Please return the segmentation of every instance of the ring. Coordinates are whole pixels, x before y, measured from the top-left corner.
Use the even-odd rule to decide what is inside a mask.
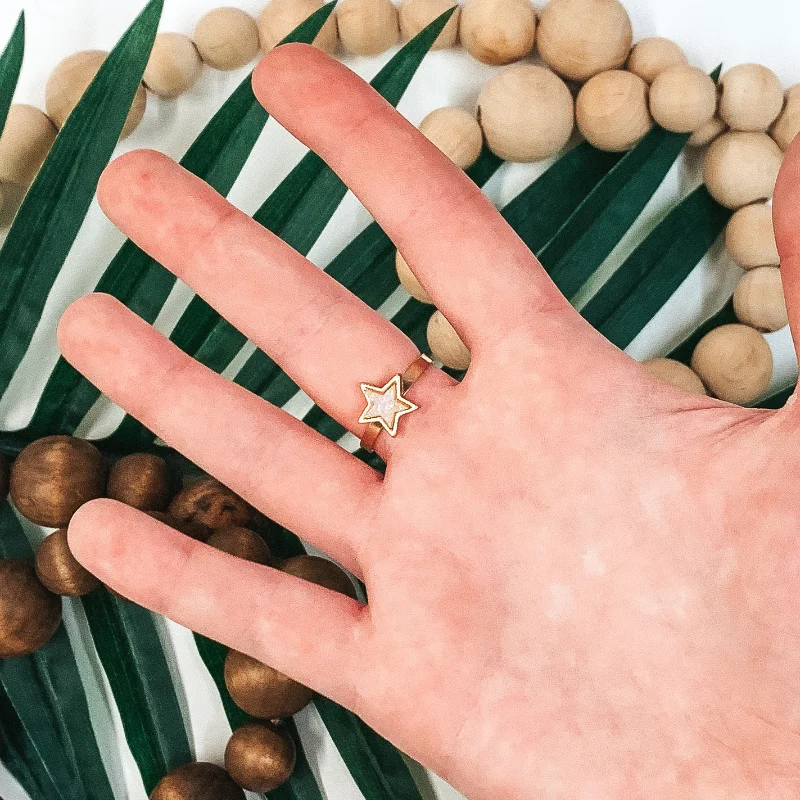
[[[365,397],[367,404],[358,421],[367,426],[360,442],[361,447],[369,452],[373,452],[375,443],[380,433],[385,430],[391,437],[395,437],[398,429],[399,418],[416,410],[420,407],[403,395],[423,373],[432,362],[430,358],[423,353],[402,373],[395,374],[387,383],[380,387],[361,382],[360,387]]]

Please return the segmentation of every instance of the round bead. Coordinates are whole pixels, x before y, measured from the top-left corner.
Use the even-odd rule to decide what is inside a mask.
[[[481,128],[476,118],[464,109],[450,106],[437,109],[429,113],[419,124],[419,130],[460,168],[466,169],[473,165],[480,154],[483,143],[483,136]]]
[[[59,529],[46,537],[40,545],[36,555],[35,566],[37,577],[46,588],[57,595],[72,596],[80,596],[88,593],[100,586],[100,581],[79,563],[69,548],[66,529]]]
[[[777,143],[784,151],[788,149],[794,139],[800,132],[800,83],[787,91],[783,110],[771,129],[771,135]]]
[[[33,653],[49,641],[62,622],[62,605],[59,597],[45,588],[36,576],[33,565],[29,560],[3,559],[0,563],[0,659],[19,657]]]
[[[688,147],[704,147],[708,145],[722,134],[727,131],[727,126],[716,113],[712,119],[692,133],[687,143]]]
[[[701,395],[706,395],[706,389],[701,380],[691,368],[676,360],[667,358],[656,358],[642,363],[643,368],[649,373],[660,380],[690,394]]]
[[[254,511],[244,500],[214,478],[206,477],[189,484],[173,498],[168,507],[168,515],[179,523],[194,522],[213,530],[231,526],[247,527],[254,520]]]
[[[55,67],[46,84],[45,93],[47,114],[59,130],[62,126],[99,70],[108,55],[106,51],[80,51],[66,58]],[[134,131],[143,118],[146,106],[146,93],[144,86],[140,86],[136,93],[129,113],[121,133],[122,139]]]
[[[767,67],[756,64],[742,64],[732,68],[725,73],[720,80],[720,116],[732,130],[738,131],[765,132],[780,114],[784,103],[784,92],[778,77]]]
[[[433,302],[417,279],[400,252],[396,250],[395,262],[397,273],[401,284],[411,296],[421,302],[428,304],[433,304]]]
[[[429,320],[427,328],[427,340],[433,356],[443,363],[447,367],[457,370],[466,370],[469,366],[471,357],[469,351],[452,326],[440,311],[436,310]]]
[[[310,582],[356,599],[356,592],[352,582],[346,573],[338,565],[327,559],[321,557],[309,555],[299,555],[286,560],[280,566],[281,571]]]
[[[779,330],[789,323],[780,269],[774,266],[764,266],[751,269],[743,275],[736,287],[733,297],[733,307],[739,321],[760,330],[769,332]]]
[[[708,148],[703,167],[703,177],[708,190],[717,201],[728,208],[736,209],[754,202],[771,198],[782,161],[782,151],[770,137],[763,133],[729,132],[716,139]]]
[[[258,25],[261,47],[265,52],[269,51],[313,13],[321,8],[323,4],[320,0],[270,0],[258,19]],[[314,45],[325,52],[331,54],[336,50],[338,39],[335,12],[326,21],[313,41]]]
[[[399,20],[401,36],[405,42],[411,39],[443,13],[456,5],[456,8],[430,49],[447,49],[454,46],[457,42],[461,8],[450,0],[403,0],[399,8]]]
[[[107,486],[107,497],[144,511],[160,511],[165,509],[170,499],[170,474],[166,461],[155,454],[136,453],[121,458],[110,468]]]
[[[260,50],[259,32],[256,22],[248,13],[236,7],[222,7],[210,11],[201,18],[196,27],[193,36],[194,42],[198,52],[204,63],[217,70],[228,71],[243,67],[255,59]]]
[[[104,495],[106,472],[103,457],[96,447],[84,440],[69,436],[58,435],[39,439],[23,449],[13,464],[10,479],[10,492],[11,498],[18,511],[30,521],[41,526],[56,528],[65,527],[77,509],[89,501]]]
[[[398,42],[399,34],[398,9],[388,0],[341,0],[336,8],[339,37],[345,50],[356,55],[376,55],[385,51]]]
[[[716,397],[729,402],[744,405],[752,403],[767,390],[771,380],[773,364],[772,353],[764,336],[752,327],[739,324],[722,325],[711,331],[702,338],[695,348],[691,362],[692,369],[700,376],[706,386]]]
[[[652,129],[653,121],[648,108],[647,85],[641,78],[629,72],[621,70],[613,70],[598,74],[587,82],[579,92],[576,103],[576,117],[579,130],[591,144],[601,150],[619,152],[632,148]]]
[[[149,800],[245,800],[244,792],[223,768],[207,762],[194,762],[180,766],[161,779],[149,797]]]
[[[490,79],[481,90],[478,100],[478,119],[488,146],[495,154],[507,161],[524,162],[538,161],[555,155],[562,151],[571,137],[574,127],[574,105],[571,93],[565,83],[549,69],[537,65],[521,64],[507,68]]]
[[[656,77],[651,86],[649,94],[650,111],[654,119],[659,125],[667,130],[678,133],[689,133],[697,130],[712,120],[716,111],[717,101],[717,90],[714,81],[701,69],[686,64],[667,68]]]
[[[536,14],[529,0],[467,0],[462,10],[459,30],[460,40],[463,46],[473,57],[486,64],[497,65],[509,64],[527,55],[533,49],[536,35]]]
[[[247,528],[236,526],[218,529],[206,540],[207,544],[229,554],[242,559],[265,565],[271,563],[271,553],[265,541],[255,532]]]
[[[762,266],[778,266],[780,261],[773,224],[771,207],[763,203],[745,206],[734,213],[726,228],[726,246],[734,261],[742,268],[747,270]]]
[[[151,92],[165,99],[173,99],[187,91],[197,82],[202,70],[202,61],[193,41],[188,37],[179,33],[161,33],[156,36],[151,55],[143,76],[143,83]]]
[[[187,518],[182,521],[176,519],[165,512],[155,511],[147,511],[147,515],[197,541],[206,542],[212,533],[212,529],[200,523]]]
[[[543,59],[558,73],[573,80],[584,81],[601,72],[621,67],[628,59],[632,42],[631,22],[623,5],[617,0],[551,0],[541,13],[537,43],[539,51]]]
[[[231,737],[225,751],[225,765],[228,772],[237,784],[247,790],[259,793],[270,792],[282,785],[288,780],[294,769],[296,757],[296,747],[294,741],[286,730],[268,723],[250,723],[236,730]]]
[[[687,57],[679,45],[671,40],[660,37],[652,37],[641,40],[632,48],[627,64],[627,69],[642,78],[646,83],[651,84],[659,74],[670,67],[689,64]]]
[[[53,144],[57,132],[52,122],[46,114],[34,106],[22,104],[14,104],[10,106],[5,126],[0,137],[0,181],[14,183],[27,188],[31,184]]]
[[[235,650],[230,650],[226,658],[224,668],[224,678],[229,694],[238,707],[255,718],[270,719],[291,716],[305,707],[312,699],[313,693],[310,689],[269,666]]]

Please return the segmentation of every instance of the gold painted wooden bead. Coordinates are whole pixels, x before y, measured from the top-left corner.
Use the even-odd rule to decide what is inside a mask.
[[[257,23],[250,15],[241,9],[233,7],[222,7],[210,11],[201,18],[196,27],[193,36],[194,43],[204,63],[217,70],[228,71],[243,67],[255,59],[261,50]]]
[[[576,100],[576,119],[580,131],[591,144],[601,150],[616,152],[628,150],[638,143],[653,127],[653,120],[649,112],[647,84],[638,76],[623,70],[611,70],[592,77],[581,89]]]
[[[152,92],[163,99],[173,99],[187,91],[197,82],[202,70],[202,61],[193,41],[189,37],[179,33],[166,32],[156,36],[151,55],[143,76],[143,84]]]
[[[401,284],[411,296],[423,303],[429,304],[433,304],[433,302],[412,271],[399,251],[396,251],[395,262],[397,273]]]
[[[632,31],[630,19],[623,5],[617,0],[551,0],[541,14],[537,41],[539,51],[543,59],[558,73],[573,80],[584,81],[604,71],[621,67],[629,57],[632,41]]]
[[[730,324],[716,328],[704,336],[696,346],[691,361],[691,367],[700,377],[711,393],[722,400],[742,405],[748,405],[760,397],[767,389],[772,378],[773,358],[769,345],[762,334],[750,326],[739,324]]]
[[[399,8],[399,21],[402,40],[407,41],[411,39],[443,13],[449,9],[455,6],[455,10],[433,44],[431,49],[447,49],[456,45],[458,34],[461,9],[455,0],[403,0]]]
[[[230,526],[214,531],[206,541],[208,545],[238,558],[265,565],[270,564],[272,560],[270,550],[264,539],[252,530],[239,526]]]
[[[247,790],[258,793],[271,792],[286,782],[294,770],[296,758],[296,746],[288,731],[268,722],[251,722],[239,728],[232,734],[225,752],[225,766],[227,771],[238,785]]]
[[[7,120],[0,139],[0,181],[14,183],[27,188],[32,182],[49,152],[55,139],[57,131],[49,117],[42,111],[34,106],[23,104],[12,104],[9,109]]]
[[[469,351],[453,327],[440,311],[436,310],[430,319],[427,328],[427,340],[433,356],[449,368],[457,370],[466,370],[469,366],[471,358]]]
[[[222,767],[206,762],[193,762],[179,766],[162,778],[149,796],[149,800],[245,800],[245,793]]]
[[[710,121],[693,132],[688,141],[687,146],[696,148],[707,146],[721,135],[728,130],[727,125],[723,122],[719,116],[715,114]]]
[[[773,138],[784,151],[788,149],[792,142],[800,132],[800,84],[790,87],[785,96],[785,102],[783,110],[770,131]]]
[[[57,595],[70,596],[82,596],[99,587],[102,583],[78,562],[72,553],[67,540],[67,530],[62,528],[47,536],[42,542],[36,554],[35,565],[36,575],[46,588]]]
[[[437,109],[429,113],[419,124],[419,130],[434,144],[457,165],[463,169],[467,169],[474,164],[480,154],[483,143],[483,134],[476,117],[462,108],[451,106]]]
[[[784,92],[780,81],[773,71],[759,64],[742,64],[729,69],[720,80],[720,116],[733,131],[763,132],[767,130],[780,114],[784,104]]]
[[[460,40],[464,48],[476,59],[486,64],[501,65],[512,63],[527,55],[534,47],[537,25],[535,12],[529,0],[467,0],[462,9],[459,30]]]
[[[660,73],[673,66],[688,65],[687,57],[679,45],[671,40],[660,37],[649,37],[638,42],[631,51],[627,64],[627,69],[642,78],[646,83],[651,84]]]
[[[344,48],[347,52],[358,55],[376,55],[382,53],[397,43],[399,35],[398,9],[388,0],[340,0],[336,8],[339,37]]]
[[[717,88],[712,78],[701,69],[688,65],[678,65],[666,69],[659,74],[652,83],[649,93],[650,112],[656,123],[667,130],[678,133],[689,133],[697,130],[712,120],[716,111],[717,103]]]
[[[733,296],[733,306],[738,320],[759,330],[770,332],[779,330],[788,324],[788,317],[780,269],[774,266],[755,267],[745,273],[738,283]]]
[[[346,572],[339,566],[328,559],[317,556],[303,554],[285,560],[280,566],[280,570],[293,576],[346,595],[353,599],[357,599],[355,587]]]
[[[765,133],[745,132],[730,132],[722,135],[709,146],[704,162],[703,177],[708,190],[717,201],[728,208],[735,209],[771,197],[782,161],[783,154],[775,142]]]
[[[642,367],[653,376],[664,382],[691,394],[698,395],[707,395],[704,384],[697,374],[688,366],[678,361],[668,358],[656,358],[642,363]]]
[[[166,461],[155,454],[141,453],[134,453],[121,458],[110,468],[109,472],[106,492],[108,497],[143,511],[164,511],[171,498],[171,477]]]
[[[55,67],[47,82],[45,90],[45,102],[47,114],[58,129],[62,128],[66,120],[97,73],[108,54],[106,51],[93,50],[78,52],[66,58]],[[121,133],[121,138],[125,138],[137,128],[144,115],[146,104],[146,92],[143,85],[137,90],[129,113]]]
[[[756,203],[739,209],[733,215],[726,228],[726,247],[734,261],[743,269],[747,270],[762,266],[778,266],[780,261],[773,224],[771,207],[763,203]]]
[[[258,25],[261,47],[265,52],[270,50],[314,12],[321,8],[323,4],[320,0],[270,0],[259,17]],[[326,53],[332,54],[336,50],[338,39],[335,11],[326,21],[312,43]]]
[[[534,162],[553,156],[561,152],[571,137],[574,127],[574,105],[571,93],[563,80],[550,70],[538,65],[520,64],[508,68],[497,74],[485,84],[478,97],[478,119],[488,146],[495,154],[507,161],[520,162]]]

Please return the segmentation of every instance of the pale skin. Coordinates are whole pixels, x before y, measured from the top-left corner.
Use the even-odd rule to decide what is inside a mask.
[[[745,409],[663,385],[592,330],[562,297],[533,256],[467,177],[353,73],[312,47],[288,44],[268,53],[255,73],[255,93],[274,117],[333,167],[391,236],[425,288],[471,349],[474,360],[462,384],[431,367],[407,394],[421,408],[401,419],[397,439],[380,434],[377,451],[388,462],[385,477],[286,414],[200,366],[108,296],[91,295],[73,304],[60,322],[59,341],[67,359],[150,429],[267,514],[345,565],[367,583],[367,606],[270,568],[236,560],[109,499],[88,503],[73,517],[68,536],[76,557],[117,591],[201,633],[256,657],[349,707],[390,740],[474,800],[787,800],[800,794],[800,537],[800,411],[790,403],[778,412]],[[411,340],[322,272],[164,156],[140,151],[121,157],[106,170],[98,194],[109,218],[273,357],[326,411],[360,436],[361,381],[380,385],[419,355]],[[773,203],[794,338],[800,329],[800,150],[795,146],[785,161]]]

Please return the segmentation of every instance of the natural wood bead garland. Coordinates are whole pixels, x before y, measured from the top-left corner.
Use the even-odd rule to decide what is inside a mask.
[[[402,0],[399,9],[399,21],[402,40],[407,41],[411,39],[435,19],[455,4],[449,0]],[[431,49],[445,49],[455,46],[458,39],[458,34],[461,11],[460,5],[452,15],[433,44]]]
[[[437,310],[430,318],[427,329],[427,338],[432,354],[447,367],[457,370],[466,370],[469,366],[471,358],[469,350],[460,338],[455,330],[441,312]]]
[[[742,276],[734,292],[733,299],[733,307],[739,321],[756,329],[768,332],[779,330],[788,324],[788,316],[779,267],[771,266],[764,266],[751,269]]]
[[[762,266],[779,266],[780,260],[772,220],[772,208],[764,203],[757,203],[740,208],[734,213],[726,227],[726,248],[738,266],[746,270]]]
[[[466,169],[473,165],[479,156],[483,145],[483,135],[481,127],[474,115],[458,107],[443,107],[430,112],[420,123],[418,127],[421,132],[459,167]]]
[[[336,16],[340,40],[345,51],[358,55],[375,55],[383,52],[396,44],[399,38],[399,25],[397,8],[388,0],[341,0],[336,8]]]
[[[785,151],[800,132],[800,85],[795,85],[788,90],[785,97],[785,104],[782,112],[772,127],[771,134],[779,146]]]
[[[534,46],[537,24],[535,12],[529,0],[467,0],[462,9],[459,32],[461,44],[474,57],[481,62],[494,65],[504,65],[516,61],[530,53]]]
[[[173,99],[187,91],[196,83],[202,70],[202,60],[194,43],[189,37],[179,33],[159,33],[155,39],[151,55],[143,76],[143,82],[146,88],[155,94],[165,99]]]
[[[269,51],[310,15],[321,8],[323,4],[320,0],[270,0],[259,17],[258,24],[261,46],[264,51]],[[312,43],[326,53],[333,53],[336,49],[338,38],[335,15],[331,14]]]
[[[653,81],[649,91],[649,109],[656,123],[667,130],[678,133],[691,133],[713,121],[717,106],[717,89],[715,83],[702,69],[688,65],[676,65],[668,68],[660,72]]]
[[[23,104],[12,104],[9,110],[6,124],[0,137],[0,183],[14,183],[26,188],[31,184],[54,142],[57,132],[55,126],[46,114],[34,106]]]
[[[688,366],[678,361],[667,358],[657,358],[641,363],[645,370],[658,379],[690,394],[701,395],[707,395],[705,387],[699,376]]]
[[[255,21],[249,14],[235,7],[223,7],[208,12],[198,23],[193,35],[194,43],[203,62],[210,67],[223,71],[229,71],[245,66],[255,59],[260,50],[260,44],[258,27]]]
[[[775,73],[762,65],[752,64],[742,64],[732,68],[723,75],[720,81],[720,116],[733,131],[762,132],[767,130],[780,114],[784,104],[784,93],[780,82]]]
[[[627,69],[641,78],[650,85],[659,74],[670,67],[688,65],[687,57],[679,45],[668,39],[660,37],[651,37],[642,40],[635,45],[631,51],[627,64]]]
[[[395,265],[399,280],[401,284],[411,296],[423,303],[429,304],[433,304],[433,302],[410,268],[400,252],[396,250],[395,259]]]

